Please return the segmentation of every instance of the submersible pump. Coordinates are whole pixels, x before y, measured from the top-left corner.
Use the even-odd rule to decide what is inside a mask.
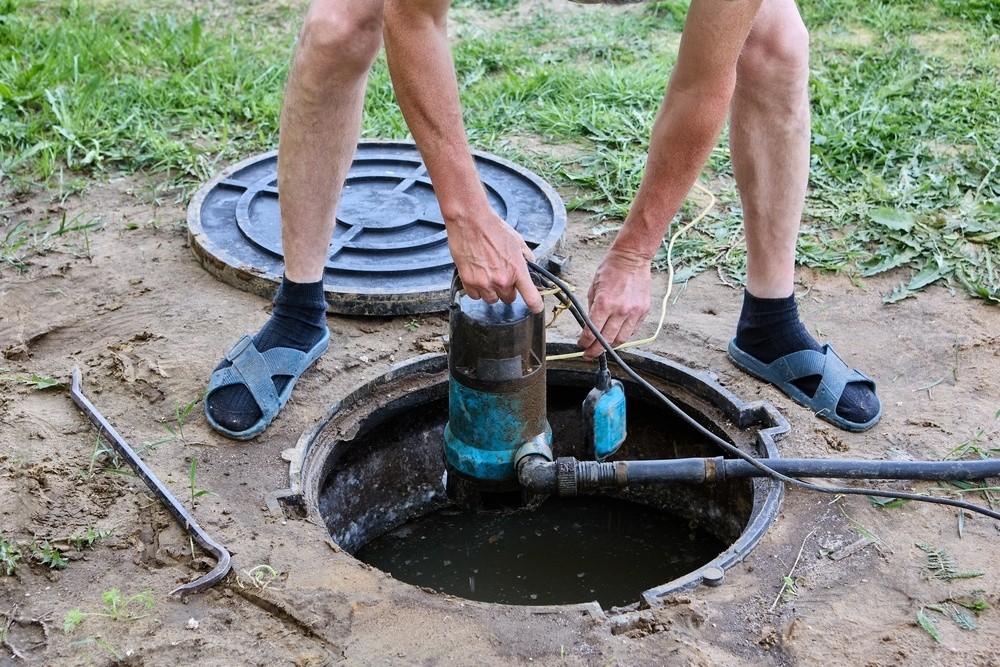
[[[552,430],[547,420],[544,313],[531,313],[520,294],[511,304],[500,302],[492,304],[469,297],[455,280],[450,301],[449,390],[449,418],[443,434],[448,496],[466,507],[481,508],[495,500],[522,495],[514,463],[529,452],[551,461]]]

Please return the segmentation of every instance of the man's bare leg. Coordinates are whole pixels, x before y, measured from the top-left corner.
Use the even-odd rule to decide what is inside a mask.
[[[793,0],[764,0],[738,62],[736,88],[731,105],[730,124],[730,144],[733,166],[743,205],[748,251],[746,292],[735,344],[739,349],[766,364],[799,350],[822,350],[801,323],[793,295],[796,240],[804,204],[809,164],[810,122],[808,91],[808,35]],[[852,424],[866,424],[879,414],[880,404],[870,384],[861,382],[849,382],[837,406],[836,413]],[[816,392],[820,382],[819,375],[796,380],[795,385],[809,396]]]
[[[286,276],[297,283],[321,280],[335,221],[336,206],[358,142],[367,75],[381,45],[383,0],[314,0],[306,19],[289,74],[282,111],[279,140],[278,173]]]
[[[325,318],[326,306],[322,281],[340,193],[356,149],[368,71],[381,45],[383,0],[314,0],[307,14],[286,85],[279,137],[278,172],[285,276],[276,298],[272,317],[254,337],[254,345],[260,353],[278,346],[307,352],[318,348],[327,333]],[[263,414],[247,388],[239,384],[222,387],[206,398],[206,411],[220,426],[234,433],[244,432],[259,422]],[[279,394],[293,378],[286,376],[275,376],[275,389]],[[226,360],[218,368],[228,367]]]

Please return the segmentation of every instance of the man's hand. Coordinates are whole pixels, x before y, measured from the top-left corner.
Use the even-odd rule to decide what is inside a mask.
[[[471,298],[482,299],[491,304],[501,301],[512,304],[519,292],[531,312],[538,313],[543,310],[542,298],[530,277],[526,261],[534,261],[533,254],[519,234],[490,209],[476,225],[466,221],[449,221],[448,243],[465,291]]]
[[[537,313],[543,310],[542,298],[531,280],[525,260],[533,260],[532,253],[518,233],[497,216],[488,202],[466,140],[456,78],[449,46],[446,20],[449,0],[387,0],[385,7],[385,42],[388,65],[399,104],[430,174],[447,228],[449,247],[467,295],[491,303],[512,303],[519,292],[530,310]]]
[[[620,252],[612,249],[601,263],[596,272],[588,294],[589,316],[602,335],[613,347],[628,340],[640,327],[649,309],[651,277],[649,260],[642,256]],[[593,359],[605,351],[588,327],[584,329],[577,343],[584,351],[584,359]]]

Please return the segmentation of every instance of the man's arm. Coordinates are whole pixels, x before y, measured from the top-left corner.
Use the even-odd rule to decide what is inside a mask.
[[[718,138],[726,118],[736,79],[736,63],[762,0],[692,0],[682,36],[677,61],[672,71],[664,99],[653,127],[646,169],[635,199],[624,224],[596,273],[589,292],[590,316],[605,338],[614,346],[625,342],[637,331],[648,311],[650,302],[650,265],[674,216],[698,176]],[[588,359],[599,355],[602,349],[591,332],[585,329],[578,341]]]
[[[388,65],[400,107],[430,174],[446,223],[449,247],[468,296],[494,303],[501,300],[510,304],[519,292],[533,313],[543,309],[542,299],[532,282],[524,259],[534,259],[524,240],[491,209],[478,176],[465,134],[455,72],[447,37],[447,11],[451,0],[387,0],[385,7],[385,41]]]

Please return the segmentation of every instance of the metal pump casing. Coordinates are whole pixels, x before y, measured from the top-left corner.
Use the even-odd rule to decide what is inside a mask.
[[[451,487],[453,475],[488,492],[511,492],[519,489],[515,466],[518,455],[536,451],[549,458],[552,435],[547,419],[544,314],[532,314],[519,294],[512,304],[491,304],[470,298],[462,290],[453,290],[450,306],[449,391],[449,419],[445,429],[445,461]]]

